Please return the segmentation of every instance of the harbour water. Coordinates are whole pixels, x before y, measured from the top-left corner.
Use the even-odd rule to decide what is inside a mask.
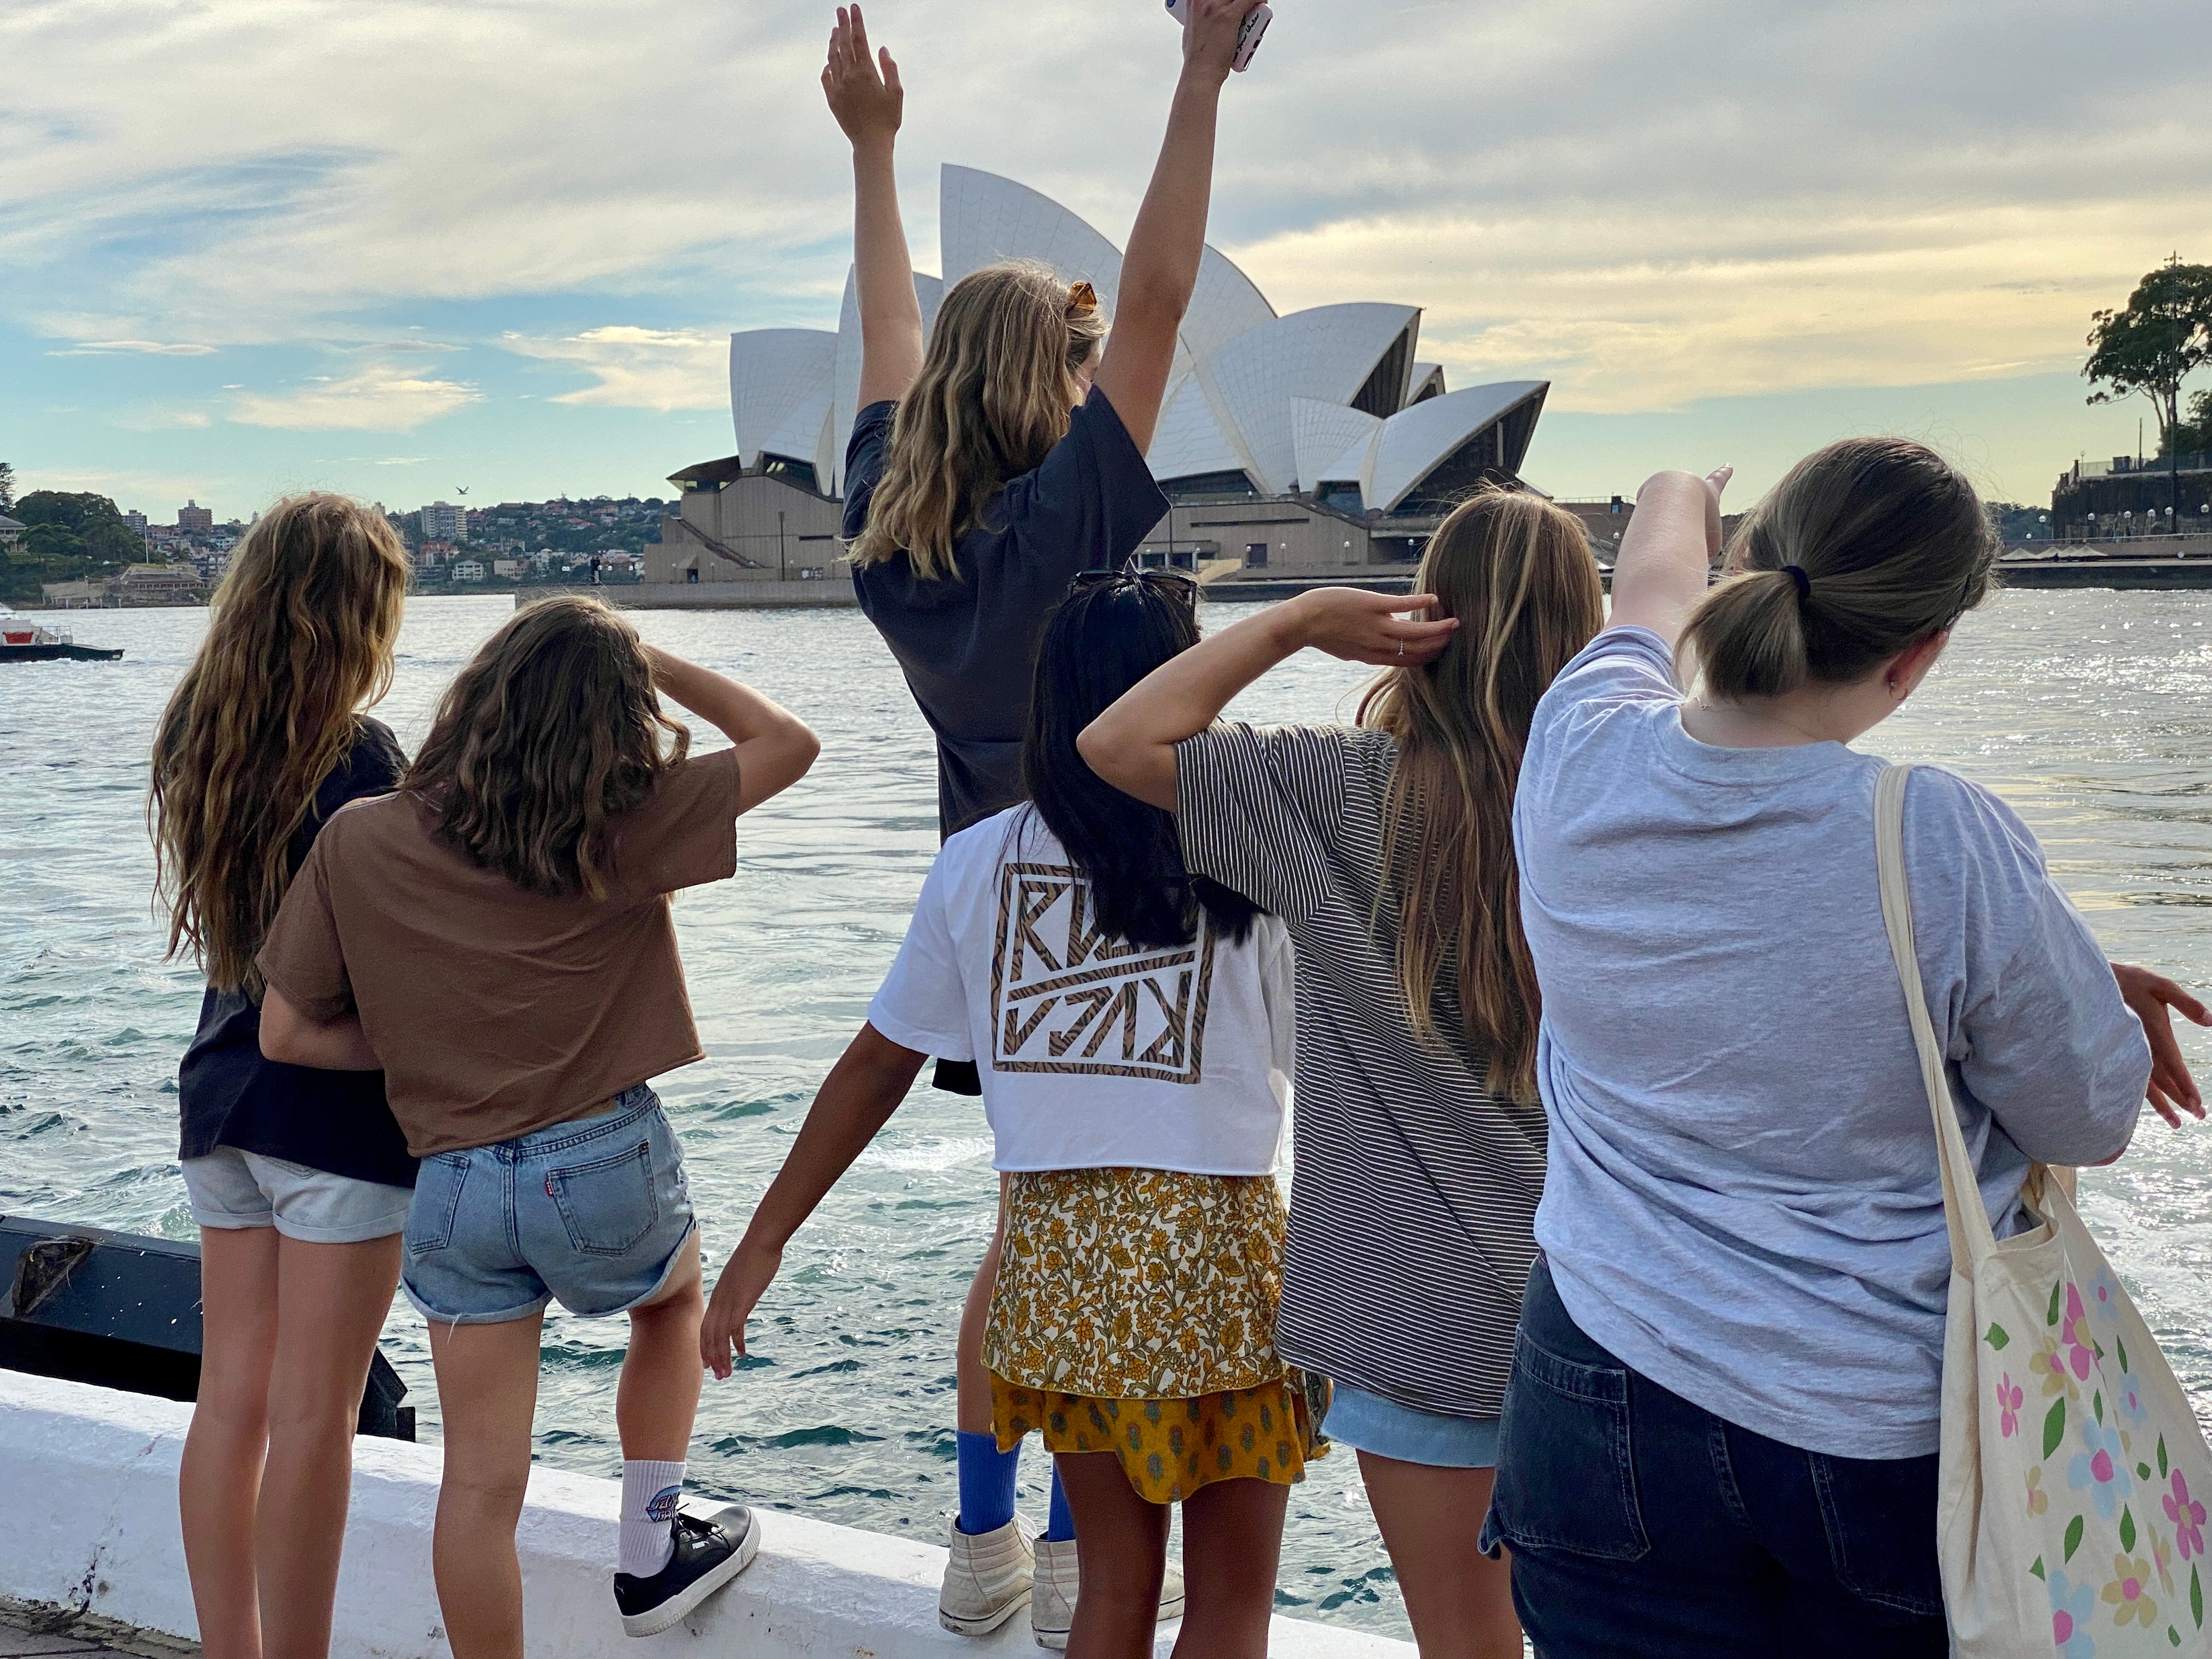
[[[204,611],[114,611],[83,620],[81,638],[127,649],[121,663],[9,665],[0,681],[0,1211],[187,1237],[193,1236],[175,1164],[175,1065],[195,1021],[200,985],[187,965],[163,963],[143,821],[145,752],[156,716],[205,626]],[[936,845],[934,772],[926,731],[884,650],[856,612],[636,613],[648,639],[757,684],[805,715],[825,739],[813,778],[741,824],[738,879],[683,896],[675,913],[708,1060],[658,1083],[684,1140],[714,1267],[731,1246],[890,959]],[[953,1504],[952,1349],[959,1303],[994,1213],[988,1135],[976,1103],[921,1089],[793,1246],[754,1327],[752,1360],[727,1384],[708,1383],[690,1469],[702,1489],[881,1531],[939,1537]],[[2012,592],[1966,620],[1936,677],[1876,739],[1894,759],[1941,760],[1998,790],[2026,816],[2111,953],[2212,987],[2212,597],[2187,593]],[[2174,1134],[2150,1115],[2122,1164],[2084,1176],[2085,1206],[2206,1419],[2212,1420],[2212,1144],[2202,1131]],[[1404,1635],[1403,1613],[1348,1455],[1324,1460],[1293,1498],[1279,1600],[1284,1611]],[[617,1472],[611,1402],[623,1331],[553,1312],[537,1425],[543,1459],[597,1474]],[[394,690],[380,712],[412,750],[447,678],[513,607],[507,596],[412,601]],[[1364,672],[1309,655],[1257,687],[1234,712],[1263,720],[1346,716]],[[385,1341],[433,1438],[438,1419],[422,1321],[400,1304]],[[1024,1507],[1042,1520],[1043,1458],[1030,1457]],[[2191,1060],[2212,1064],[2212,1043],[2189,1036]]]

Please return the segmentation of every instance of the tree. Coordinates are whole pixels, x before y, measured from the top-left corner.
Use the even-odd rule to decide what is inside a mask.
[[[2091,353],[2082,372],[2094,387],[2087,400],[2094,405],[2141,394],[2153,403],[2162,444],[2180,423],[2179,404],[2182,383],[2191,371],[2212,360],[2212,266],[2184,264],[2178,254],[2143,277],[2124,309],[2096,311],[2088,340]]]
[[[12,515],[15,505],[15,472],[11,464],[0,460],[0,515]]]
[[[27,526],[21,545],[12,556],[0,556],[0,602],[36,602],[42,583],[105,574],[144,556],[143,542],[131,532],[110,499],[96,495],[33,490],[15,505],[14,514]]]

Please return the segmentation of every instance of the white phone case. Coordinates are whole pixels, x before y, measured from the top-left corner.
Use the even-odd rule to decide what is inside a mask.
[[[1272,9],[1267,4],[1261,4],[1245,18],[1240,36],[1238,49],[1231,67],[1237,72],[1245,71],[1260,46],[1272,20]],[[1166,0],[1167,11],[1177,22],[1188,26],[1188,0]]]

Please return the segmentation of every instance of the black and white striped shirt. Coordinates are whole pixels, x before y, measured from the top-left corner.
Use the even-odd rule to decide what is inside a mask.
[[[1416,1041],[1396,982],[1395,914],[1376,915],[1386,790],[1398,756],[1395,740],[1381,732],[1342,727],[1259,728],[1225,722],[1185,741],[1176,751],[1181,835],[1188,868],[1234,887],[1284,919],[1297,947],[1294,1176],[1277,1345],[1290,1362],[1415,1409],[1461,1417],[1497,1417],[1508,1375],[1546,1166],[1544,1114],[1490,1092],[1484,1057],[1468,1053],[1455,1006],[1438,1009],[1439,1041]]]

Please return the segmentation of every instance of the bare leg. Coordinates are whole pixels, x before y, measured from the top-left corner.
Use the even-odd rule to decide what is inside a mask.
[[[198,1398],[182,1455],[179,1490],[184,1547],[205,1659],[261,1659],[261,1638],[254,1557],[257,1509],[267,1446],[269,1390],[278,1323],[278,1241],[274,1228],[201,1230],[204,1353]]]
[[[522,1586],[514,1538],[530,1469],[543,1322],[542,1314],[501,1324],[453,1326],[432,1319],[429,1334],[444,1424],[444,1461],[434,1542],[434,1571],[453,1659],[523,1659],[524,1645]]]
[[[1359,1452],[1359,1463],[1368,1497],[1390,1555],[1422,1659],[1522,1659],[1522,1636],[1511,1601],[1509,1562],[1487,1559],[1476,1545],[1491,1500],[1494,1471],[1487,1468],[1443,1468],[1401,1462]]]
[[[990,1376],[981,1359],[981,1348],[1005,1237],[1006,1218],[1003,1181],[995,1236],[969,1286],[963,1312],[956,1352],[957,1399],[956,1425],[962,1432],[990,1433],[994,1429]]]
[[[617,1419],[624,1459],[682,1462],[686,1459],[704,1373],[699,1362],[699,1333],[703,1313],[701,1268],[696,1234],[683,1246],[688,1256],[655,1300],[630,1310],[630,1339],[622,1370],[617,1401]]]
[[[268,1459],[262,1481],[256,1541],[264,1659],[325,1659],[330,1645],[332,1611],[349,1504],[352,1443],[370,1362],[397,1284],[402,1241],[397,1235],[344,1245],[280,1238],[277,1247],[277,1338],[270,1385]]]
[[[1171,1516],[1170,1506],[1148,1503],[1133,1490],[1116,1456],[1110,1453],[1059,1454],[1055,1460],[1076,1523],[1080,1589],[1067,1650],[1069,1659],[1148,1659],[1152,1651]]]
[[[1187,1610],[1174,1650],[1174,1659],[1266,1659],[1289,1488],[1255,1479],[1239,1479],[1208,1484],[1184,1503],[1184,1565],[1188,1589]]]

